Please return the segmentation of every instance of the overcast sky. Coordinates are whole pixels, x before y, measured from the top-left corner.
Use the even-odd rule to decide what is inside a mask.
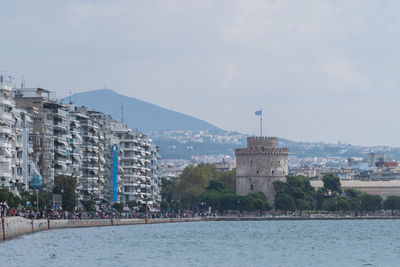
[[[210,1],[205,0],[189,1],[146,0],[140,1],[3,1],[0,8],[1,39],[0,44],[0,69],[12,74],[18,84],[23,73],[28,87],[41,87],[56,91],[58,98],[72,93],[108,87],[120,93],[203,119],[224,129],[252,134],[258,134],[259,122],[254,113],[260,106],[264,109],[264,133],[300,141],[342,142],[365,145],[400,145],[400,124],[398,120],[400,108],[400,1],[335,0],[296,1],[280,0]]]

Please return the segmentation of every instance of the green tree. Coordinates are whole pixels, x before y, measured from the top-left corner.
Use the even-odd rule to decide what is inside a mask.
[[[331,192],[342,193],[341,185],[339,177],[336,176],[332,174],[327,174],[322,178],[323,184],[325,190],[330,190]]]
[[[175,200],[179,200],[184,208],[193,208],[198,205],[199,201],[199,197],[205,190],[208,185],[209,181],[212,177],[208,175],[213,175],[214,171],[212,167],[203,164],[198,166],[187,166],[179,177],[176,183],[176,191],[174,195]]]
[[[12,193],[9,189],[3,188],[4,189],[0,189],[0,202],[6,202],[9,207],[11,208],[15,208],[20,204],[22,203],[22,199]]]
[[[124,206],[123,203],[115,202],[117,203],[113,203],[112,207],[120,213],[124,212],[123,211]]]
[[[162,178],[161,183],[161,193],[162,199],[168,201],[166,202],[171,202],[173,199],[176,188],[175,183],[171,180],[165,179],[167,178]]]
[[[300,212],[301,216],[303,212],[303,211],[308,210],[312,209],[311,208],[311,206],[303,199],[297,199],[296,202],[296,207]]]
[[[162,200],[160,204],[161,209],[165,211],[168,210],[169,210],[170,206],[170,203],[164,200]]]
[[[350,210],[355,211],[360,211],[360,204],[361,200],[358,198],[352,198],[352,200],[351,198],[349,202],[350,206]]]
[[[318,188],[315,194],[316,209],[318,210],[322,210],[323,208],[323,204],[325,199],[324,198],[324,190],[322,188]]]
[[[350,210],[351,208],[350,200],[348,198],[342,197],[338,197],[337,200],[337,209],[340,211],[344,211],[342,212]]]
[[[363,194],[361,197],[361,209],[363,210],[370,211],[374,211],[382,209],[382,198],[378,195],[367,194]]]
[[[334,198],[327,198],[329,199],[325,199],[322,205],[322,210],[329,211],[337,211],[337,200]]]
[[[239,196],[237,197],[238,203],[238,208],[240,211],[244,211],[244,210],[248,211],[252,211],[253,209],[253,199],[251,197],[245,196]]]
[[[77,183],[76,178],[72,176],[60,175],[59,175],[55,177],[55,181],[53,189],[53,193],[57,194],[61,194],[62,196],[63,209],[69,211],[74,211],[75,208],[77,204],[77,199],[75,191],[76,191]]]
[[[352,188],[348,188],[344,190],[346,197],[353,198],[359,198],[362,194],[362,192],[360,190]]]
[[[129,209],[133,209],[133,208],[138,206],[138,203],[134,200],[130,200],[125,203],[128,205]]]
[[[211,180],[210,179],[209,184],[206,189],[207,190],[212,190],[220,192],[224,190],[225,187],[223,183],[217,180]]]
[[[315,189],[312,187],[308,178],[301,176],[287,176],[285,181],[275,181],[273,184],[275,191],[275,203],[278,199],[278,204],[274,204],[276,208],[282,210],[287,211],[289,207],[293,208],[292,205],[291,200],[288,200],[288,195],[294,202],[294,210],[296,207],[296,202],[300,211],[311,209],[315,204]],[[290,205],[286,208],[285,205]]]
[[[208,191],[206,191],[200,195],[200,200],[201,202],[205,202],[207,207],[210,206],[214,209],[219,209],[219,207],[220,193],[216,191],[212,190]]]
[[[27,192],[29,191],[25,191],[20,193],[21,199],[20,198],[20,203],[26,208],[31,208],[31,207],[28,207],[27,204],[29,202],[32,204],[32,208],[37,209],[36,208],[35,202],[36,204],[38,197],[39,199],[39,211],[42,211],[46,209],[46,207],[48,207],[51,205],[50,204],[47,198],[40,192],[39,192],[38,196],[37,193],[35,191]],[[17,206],[19,204],[18,202]]]
[[[285,213],[288,211],[294,211],[296,208],[295,199],[291,196],[285,193],[281,193],[283,194],[279,194],[275,199],[275,208],[278,210],[284,211]]]
[[[387,210],[392,210],[392,211],[396,210],[400,210],[400,196],[396,196],[393,195],[389,196],[388,196],[386,200],[384,202],[384,208]]]
[[[235,194],[231,192],[225,192],[220,196],[219,200],[220,204],[220,208],[223,210],[234,210],[236,206],[237,202],[237,198]]]
[[[219,173],[217,179],[224,184],[224,186],[227,191],[236,192],[236,169],[226,172]]]
[[[96,210],[94,203],[95,205],[95,203],[93,199],[88,200],[83,202],[84,209],[88,212],[95,212]]]

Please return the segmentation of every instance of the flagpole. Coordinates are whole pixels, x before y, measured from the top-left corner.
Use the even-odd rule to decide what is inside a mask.
[[[261,108],[260,111],[261,109],[260,123],[260,135],[262,138],[263,135],[262,130],[263,132],[262,125],[262,106]]]

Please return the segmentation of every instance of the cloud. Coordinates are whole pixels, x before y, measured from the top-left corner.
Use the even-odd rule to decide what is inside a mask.
[[[381,119],[381,127],[394,127],[386,115],[386,94],[392,99],[400,98],[398,72],[400,61],[398,50],[400,19],[397,14],[400,3],[393,1],[383,3],[370,0],[331,1],[309,0],[304,1],[282,0],[162,1],[97,0],[92,2],[74,0],[61,2],[48,0],[41,3],[10,1],[0,10],[0,22],[7,41],[1,42],[2,60],[0,67],[19,77],[22,72],[31,86],[40,86],[55,90],[60,97],[70,92],[101,88],[105,84],[120,93],[139,98],[169,108],[174,104],[175,110],[199,117],[226,129],[256,134],[258,125],[253,116],[254,109],[262,106],[270,118],[268,122],[269,134],[301,140],[315,139],[336,142],[340,135],[345,143],[356,140],[360,133],[347,132],[349,126],[361,130],[366,120],[346,116],[357,109],[357,115]],[[363,133],[363,143],[377,144],[381,141],[376,134]],[[400,144],[394,133],[386,142]],[[376,107],[372,113],[370,106]]]
[[[91,3],[77,3],[72,5],[68,7],[68,16],[71,24],[75,27],[81,26],[84,22],[88,23],[89,20],[94,19],[108,19],[124,15],[124,13],[127,11],[120,6],[118,6],[111,4],[100,4],[96,2]]]

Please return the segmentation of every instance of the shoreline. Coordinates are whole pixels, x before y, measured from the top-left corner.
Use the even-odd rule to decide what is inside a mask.
[[[0,237],[2,242],[28,234],[32,234],[37,232],[56,229],[79,228],[111,226],[131,225],[154,224],[169,223],[190,222],[213,221],[294,221],[325,220],[395,220],[400,219],[400,216],[391,216],[339,217],[265,217],[256,217],[252,216],[240,217],[227,216],[215,217],[204,217],[182,218],[168,218],[146,219],[64,219],[58,219],[54,220],[42,219],[27,219],[15,216],[16,217],[5,217],[1,218]]]

